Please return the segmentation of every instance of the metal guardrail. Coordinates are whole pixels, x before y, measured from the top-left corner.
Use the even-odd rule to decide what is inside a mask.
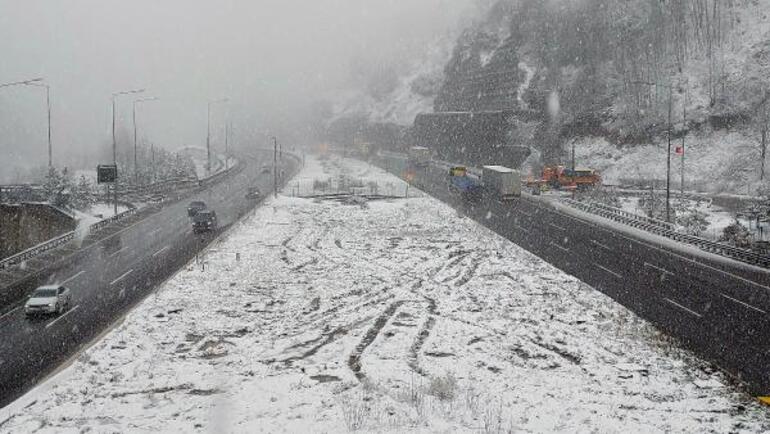
[[[5,269],[10,266],[18,264],[31,258],[64,244],[68,243],[74,238],[75,232],[71,231],[26,250],[10,257],[3,259],[0,263],[0,269]]]
[[[607,218],[611,220],[679,242],[695,246],[704,251],[731,258],[746,263],[767,268],[770,268],[770,256],[762,255],[750,250],[708,240],[691,235],[676,232],[671,224],[657,220],[637,215],[604,205],[596,206],[600,204],[580,202],[570,199],[564,199],[565,203],[575,208],[585,212]]]
[[[30,248],[0,261],[0,269],[5,269],[11,266],[16,265],[52,249],[68,243],[74,239],[76,231],[71,231]],[[121,213],[107,219],[102,220],[89,226],[89,233],[95,233],[109,225],[117,222],[135,214],[137,210],[133,208]]]
[[[132,208],[128,210],[121,213],[95,223],[89,226],[89,233],[95,233],[107,226],[113,223],[115,223],[137,213],[137,208]]]
[[[635,214],[624,210],[601,203],[597,202],[590,202],[591,205],[599,208],[611,213],[613,213],[632,219],[638,219],[651,225],[658,226],[666,229],[673,230],[676,228],[674,224],[657,219]]]
[[[43,253],[70,242],[74,239],[75,231],[71,231],[26,250],[17,254],[4,259],[0,261],[0,269],[6,269],[11,266],[16,265]],[[240,162],[226,170],[219,172],[207,178],[199,180],[173,180],[156,183],[153,187],[162,184],[166,186],[170,184],[175,184],[176,188],[183,184],[190,187],[207,185],[216,181],[234,171],[243,168]],[[131,208],[124,212],[95,223],[89,226],[89,233],[93,234],[112,224],[120,221],[137,213],[137,208]]]

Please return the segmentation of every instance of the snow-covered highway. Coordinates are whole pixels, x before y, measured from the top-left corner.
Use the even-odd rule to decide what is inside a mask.
[[[52,378],[0,412],[0,432],[336,432],[353,430],[405,432],[561,432],[770,431],[767,413],[711,367],[607,297],[437,201],[416,192],[415,198],[368,202],[368,206],[282,196],[270,200],[150,296],[108,334]],[[308,160],[299,183],[346,175],[393,186],[401,181],[371,166],[351,160]]]

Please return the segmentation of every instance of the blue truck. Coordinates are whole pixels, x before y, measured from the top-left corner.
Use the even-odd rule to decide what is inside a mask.
[[[465,167],[461,166],[457,166],[449,169],[448,182],[449,191],[458,196],[463,200],[469,202],[477,202],[482,198],[483,192],[483,186],[477,178],[469,176]]]

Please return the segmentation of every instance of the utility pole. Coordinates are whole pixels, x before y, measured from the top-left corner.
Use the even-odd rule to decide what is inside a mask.
[[[681,157],[681,169],[680,167],[681,185],[680,190],[681,196],[681,200],[683,200],[684,196],[685,177],[684,173],[685,157],[685,140],[687,128],[686,119],[687,95],[685,92],[685,96],[683,104],[683,132],[682,136]]]
[[[273,137],[274,147],[274,164],[273,168],[274,180],[274,197],[277,197],[277,152],[278,146],[277,139],[274,135]]]
[[[631,84],[641,84],[651,86],[660,86],[668,88],[669,95],[668,96],[668,137],[666,174],[666,221],[671,223],[670,194],[671,162],[671,146],[672,124],[672,112],[673,102],[672,97],[673,89],[673,85],[669,84],[664,84],[653,82],[639,81],[635,81]],[[656,90],[656,97],[657,95],[657,88]]]
[[[575,168],[575,144],[573,139],[572,148],[571,162],[573,174],[574,176]]]

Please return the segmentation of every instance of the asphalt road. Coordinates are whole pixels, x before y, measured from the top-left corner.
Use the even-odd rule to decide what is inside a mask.
[[[62,315],[27,319],[20,304],[0,313],[0,406],[4,406],[33,386],[79,350],[181,267],[193,258],[199,251],[256,205],[257,201],[245,199],[248,188],[256,185],[264,194],[272,191],[273,179],[271,174],[260,173],[261,163],[272,164],[272,154],[261,153],[246,159],[246,169],[192,197],[165,207],[158,212],[118,230],[99,242],[89,245],[77,254],[77,258],[45,278],[49,281],[64,284],[73,291],[71,308]],[[202,200],[217,213],[219,228],[215,233],[193,234],[186,209],[191,200]],[[286,173],[293,172],[297,164],[291,160],[291,167]]]
[[[546,198],[526,195],[512,201],[501,202],[493,198],[485,198],[479,203],[471,206],[448,192],[445,169],[431,167],[416,173],[413,183],[433,196],[454,206],[479,222],[559,268],[601,291],[671,335],[676,337],[687,347],[745,381],[751,392],[759,396],[770,396],[770,272],[730,261],[724,261],[695,254],[687,248],[678,249],[649,237],[618,231],[591,216],[561,211]],[[391,163],[382,166],[398,167]]]

